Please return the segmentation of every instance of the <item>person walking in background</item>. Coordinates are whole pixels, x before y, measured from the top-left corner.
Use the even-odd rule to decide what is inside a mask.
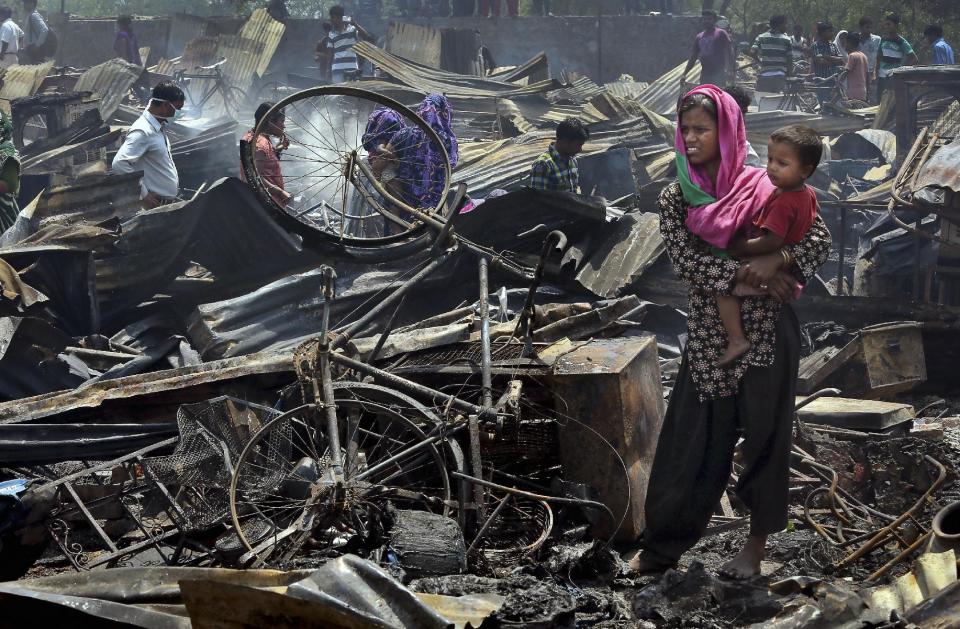
[[[937,24],[930,24],[924,28],[924,36],[931,47],[933,65],[955,65],[956,63],[953,48],[943,39],[943,30],[941,26]]]
[[[770,18],[768,30],[757,37],[750,51],[750,56],[761,63],[756,87],[757,91],[782,93],[785,84],[786,77],[792,74],[792,53],[793,45],[791,37],[786,34],[787,17],[783,15],[777,15]]]
[[[729,68],[733,68],[735,64],[732,41],[728,33],[724,30],[717,27],[717,14],[710,9],[702,12],[704,30],[697,35],[695,39],[692,52],[685,69],[680,78],[680,83],[685,84],[687,75],[698,59],[701,64],[700,84],[711,84],[721,86],[726,84]]]
[[[18,55],[24,34],[18,25],[12,20],[12,10],[8,7],[4,6],[0,8],[0,40],[0,68],[6,68],[19,63],[19,59]]]
[[[140,55],[137,39],[132,29],[132,17],[128,15],[122,15],[117,18],[117,31],[113,48],[114,52],[116,56],[132,64],[139,66],[143,65]]]
[[[910,43],[899,34],[900,14],[891,13],[886,15],[881,25],[883,34],[878,52],[877,65],[878,98],[882,98],[883,93],[891,87],[891,76],[894,70],[905,65],[914,65],[918,63],[918,59]]]
[[[346,17],[344,9],[341,5],[334,5],[329,11],[332,28],[328,35],[333,46],[333,57],[331,69],[331,79],[334,84],[358,79],[360,75],[359,60],[352,47],[362,38],[369,40],[373,38],[358,24]]]
[[[847,87],[847,100],[869,102],[870,86],[870,81],[866,55],[860,49],[860,33],[847,33],[843,43],[848,54],[845,66]]]
[[[589,129],[577,118],[567,118],[558,125],[556,132],[556,138],[545,153],[541,154],[532,165],[530,187],[535,189],[568,192],[580,194],[579,171],[576,155],[582,151],[584,143],[589,139]]]
[[[50,30],[43,18],[37,10],[37,0],[23,0],[24,19],[24,31],[23,46],[27,62],[35,64],[42,63],[48,56],[45,50]]]

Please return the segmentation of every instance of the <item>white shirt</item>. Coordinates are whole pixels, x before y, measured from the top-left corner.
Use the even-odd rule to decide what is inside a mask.
[[[151,193],[167,198],[177,197],[179,190],[179,177],[173,160],[169,141],[164,132],[162,123],[147,110],[130,128],[123,143],[113,160],[112,171],[120,173],[143,172],[141,183],[141,199]]]
[[[20,27],[9,18],[0,25],[0,43],[4,42],[7,43],[6,52],[15,54],[19,51],[20,41],[24,34]]]

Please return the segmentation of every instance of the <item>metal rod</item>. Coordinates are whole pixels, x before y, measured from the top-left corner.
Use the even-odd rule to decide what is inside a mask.
[[[928,541],[932,533],[928,532],[920,537],[912,544],[907,547],[899,554],[872,574],[866,579],[866,583],[870,583],[875,581],[881,577]]]
[[[489,488],[510,493],[531,499],[551,503],[581,506],[602,511],[609,517],[614,528],[613,535],[618,525],[616,518],[611,510],[604,504],[600,502],[577,498],[557,497],[538,494],[510,487],[505,486],[478,478],[473,477],[454,471],[449,473],[455,477],[479,485]]]
[[[492,396],[491,353],[490,323],[489,316],[489,286],[488,261],[486,257],[480,256],[479,263],[480,315],[481,361],[482,383],[482,405],[484,409],[490,409],[493,404]]]
[[[387,323],[367,361],[371,363],[375,362],[383,348],[387,339],[392,332],[399,313],[406,299],[406,294],[400,300],[396,308]]]
[[[487,531],[497,517],[513,498],[513,494],[507,494],[500,502],[481,527],[474,539],[467,550],[466,555],[469,557],[479,542],[482,541]]]
[[[319,353],[324,408],[326,416],[326,433],[330,442],[329,446],[330,460],[333,471],[335,484],[342,484],[344,477],[343,472],[342,455],[340,446],[337,413],[330,363],[329,319],[331,302],[334,297],[334,282],[336,278],[335,271],[330,267],[325,266],[322,270],[324,281],[324,295]]]
[[[390,307],[403,297],[420,282],[434,272],[450,258],[451,252],[447,251],[442,253],[419,272],[378,303],[363,316],[355,322],[335,330],[336,337],[331,344],[332,349],[342,348],[353,336],[364,328],[385,310]]]
[[[492,409],[487,410],[453,396],[419,384],[338,353],[330,353],[330,361],[370,376],[376,381],[396,388],[415,396],[419,396],[430,399],[439,404],[446,406],[448,405],[464,413],[478,415],[490,420],[495,420],[496,414]]]
[[[845,250],[847,227],[847,214],[845,206],[839,208],[840,216],[840,231],[839,246],[838,269],[837,277],[838,281],[836,295],[844,295],[845,273]]]
[[[514,337],[518,336],[522,331],[524,335],[525,345],[522,356],[527,357],[532,351],[532,341],[535,310],[534,303],[537,289],[541,283],[547,260],[553,248],[565,248],[567,241],[565,234],[557,229],[550,232],[544,240],[539,261],[529,288],[525,304],[518,319],[517,325],[514,332]]]
[[[358,481],[366,479],[388,467],[394,463],[410,455],[428,447],[446,438],[452,431],[446,431],[442,434],[427,438],[379,463],[357,475],[354,480]]]
[[[835,568],[840,569],[860,559],[886,540],[892,531],[904,522],[912,517],[914,512],[918,510],[926,504],[928,498],[943,484],[947,476],[947,470],[942,464],[932,457],[925,455],[924,459],[936,467],[939,473],[938,478],[933,482],[928,490],[915,502],[913,506],[888,525],[879,530],[876,535],[861,547],[837,564]]]

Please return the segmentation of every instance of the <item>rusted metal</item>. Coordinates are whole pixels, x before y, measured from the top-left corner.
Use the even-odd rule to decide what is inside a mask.
[[[841,569],[857,561],[893,537],[897,527],[914,518],[931,499],[933,495],[946,480],[948,474],[945,466],[929,455],[925,455],[924,460],[935,467],[939,474],[925,493],[906,511],[889,524],[878,530],[875,535],[862,546],[836,564],[837,569]]]

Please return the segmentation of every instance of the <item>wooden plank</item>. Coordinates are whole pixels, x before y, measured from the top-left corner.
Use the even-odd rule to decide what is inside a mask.
[[[855,430],[871,432],[883,431],[896,424],[915,418],[915,411],[912,405],[871,400],[831,397],[822,397],[797,412],[801,421]]]

